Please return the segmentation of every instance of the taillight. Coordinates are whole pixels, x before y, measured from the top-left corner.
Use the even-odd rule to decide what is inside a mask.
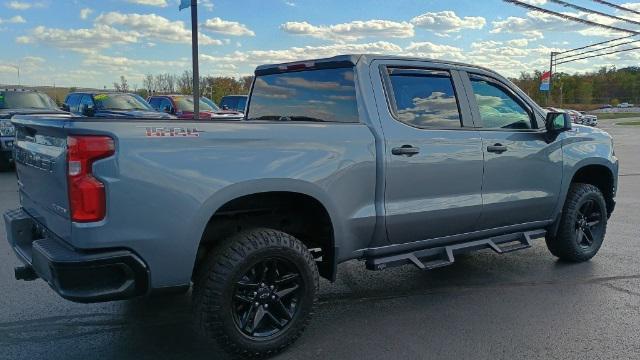
[[[104,136],[69,136],[67,139],[67,150],[68,182],[70,209],[72,222],[94,222],[104,219],[106,212],[106,200],[104,184],[97,179],[92,174],[92,165],[94,161],[113,155],[115,151],[115,146],[113,141],[110,137]]]

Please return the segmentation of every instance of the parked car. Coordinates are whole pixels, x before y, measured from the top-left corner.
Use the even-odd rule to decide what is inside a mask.
[[[583,115],[579,112],[575,110],[568,109],[566,110],[565,110],[569,115],[571,118],[572,122],[578,124],[582,124],[583,122]]]
[[[588,114],[585,112],[581,112],[582,116],[582,124],[593,127],[597,126],[598,122],[598,120],[597,115],[592,114]]]
[[[206,97],[201,97],[201,100],[215,110],[214,114],[212,118],[215,119],[233,119],[238,120],[244,118],[244,113],[239,111],[231,110],[225,110],[221,109],[216,105],[214,101]]]
[[[573,124],[566,113],[546,112],[510,81],[489,69],[443,61],[376,55],[349,55],[301,62],[257,67],[245,121],[225,122],[69,121],[66,125],[41,119],[14,119],[18,141],[16,148],[21,208],[5,213],[8,241],[24,265],[16,269],[17,279],[43,279],[66,300],[96,302],[123,299],[159,292],[187,291],[193,282],[193,312],[203,333],[236,355],[258,357],[274,354],[294,342],[308,324],[318,292],[319,276],[335,281],[338,263],[359,258],[371,271],[408,264],[427,270],[453,264],[457,254],[483,249],[504,253],[529,248],[533,240],[544,237],[550,253],[566,261],[582,262],[594,257],[602,245],[609,216],[614,211],[619,166],[610,135],[601,130]],[[49,140],[46,145],[29,135],[34,131]],[[54,164],[40,170],[41,163]]]
[[[229,95],[223,97],[220,102],[220,108],[224,110],[229,110],[236,111],[244,113],[247,102],[248,96],[246,95]]]
[[[68,115],[68,113],[60,110],[57,105],[47,94],[37,91],[21,89],[0,89],[0,171],[7,170],[13,163],[12,149],[14,144],[15,129],[9,120],[14,116],[20,114],[24,115],[35,114]]]
[[[599,109],[609,109],[613,108],[613,106],[609,104],[605,104],[601,106],[600,105]]]
[[[195,106],[193,96],[187,95],[153,95],[147,100],[152,107],[156,110],[175,115],[180,119],[193,119]],[[209,104],[210,100],[203,97],[201,97],[199,105],[199,119],[229,120],[238,120],[242,118],[244,114],[234,111],[222,111],[212,102],[213,107]]]
[[[106,117],[113,118],[121,118],[170,119],[174,119],[174,116],[154,110],[146,101],[137,94],[109,92],[75,92],[67,95],[63,106],[63,110],[69,111],[74,114],[82,116],[102,118]]]
[[[629,108],[634,107],[634,104],[626,103],[628,102],[624,102],[622,103],[621,103],[616,107],[621,108]]]

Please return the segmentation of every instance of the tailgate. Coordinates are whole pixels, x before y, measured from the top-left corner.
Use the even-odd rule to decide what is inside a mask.
[[[69,212],[69,204],[67,184],[66,141],[65,120],[50,118],[23,116],[13,117],[13,122],[16,128],[15,159],[19,188],[20,202],[25,211],[35,218],[38,222],[49,230],[65,240],[70,241],[71,222]]]

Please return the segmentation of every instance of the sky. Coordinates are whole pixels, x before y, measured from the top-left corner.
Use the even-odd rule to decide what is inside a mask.
[[[549,66],[549,53],[573,48],[624,36],[629,34],[584,25],[528,10],[497,0],[227,0],[199,0],[200,66],[202,75],[239,76],[252,74],[257,65],[331,56],[348,53],[378,53],[450,60],[486,66],[507,76],[516,77],[523,71],[546,70]],[[191,68],[191,49],[190,14],[188,10],[178,11],[178,0],[69,0],[0,0],[0,84],[17,84],[19,70],[22,85],[47,85],[108,88],[123,74],[132,87],[142,87],[144,74],[179,73]],[[560,65],[557,70],[570,73],[592,71],[604,66],[639,66],[640,50],[603,57]],[[640,31],[639,25],[569,9],[545,0],[522,0],[532,4],[604,24]],[[589,0],[566,0],[571,3],[640,22],[640,15],[620,11]],[[640,2],[609,1],[640,11]]]

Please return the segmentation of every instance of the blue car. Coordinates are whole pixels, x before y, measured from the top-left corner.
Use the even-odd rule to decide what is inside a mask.
[[[175,116],[154,110],[142,97],[135,94],[127,93],[103,92],[75,92],[67,95],[62,109],[77,115],[89,117],[130,118],[157,119],[175,119]]]

